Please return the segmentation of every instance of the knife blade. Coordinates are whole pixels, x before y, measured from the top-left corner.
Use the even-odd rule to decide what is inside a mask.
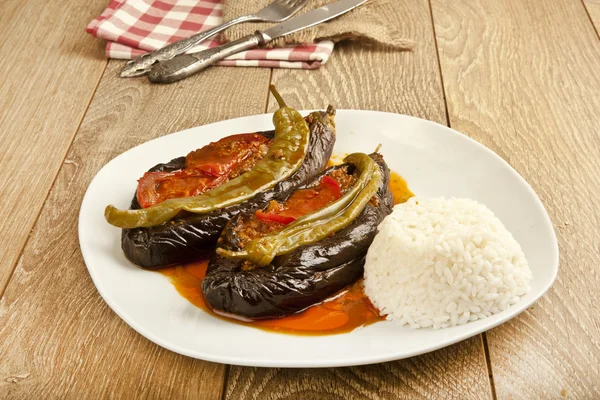
[[[171,59],[159,63],[148,73],[148,79],[154,83],[171,83],[183,79],[204,69],[222,59],[233,54],[259,46],[264,46],[275,39],[322,23],[337,17],[359,6],[369,0],[339,0],[291,19],[276,26],[263,31],[257,31],[253,34],[229,43],[196,53],[179,55]]]

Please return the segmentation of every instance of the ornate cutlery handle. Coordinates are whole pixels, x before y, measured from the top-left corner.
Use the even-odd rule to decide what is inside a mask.
[[[223,24],[213,28],[172,43],[164,47],[137,57],[126,64],[126,66],[121,73],[121,77],[130,77],[142,75],[148,72],[156,62],[160,62],[172,59],[176,56],[182,54],[199,44],[203,41],[234,25],[239,23],[257,20],[257,16],[243,16],[229,21]]]
[[[222,59],[229,56],[258,46],[262,46],[271,41],[271,38],[265,35],[258,30],[256,33],[226,44],[202,51],[197,53],[180,55],[169,60],[160,63],[151,70],[148,77],[151,82],[158,83],[171,83],[185,78],[199,71],[204,69]]]

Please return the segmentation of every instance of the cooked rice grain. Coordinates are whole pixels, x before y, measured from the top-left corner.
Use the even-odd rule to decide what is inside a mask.
[[[498,218],[486,206],[469,199],[448,199],[440,198],[426,199],[414,197],[407,202],[396,206],[393,211],[379,226],[379,231],[368,252],[365,267],[365,292],[375,306],[389,319],[414,328],[441,328],[463,324],[495,314],[518,302],[520,296],[528,292],[532,275],[520,246]]]

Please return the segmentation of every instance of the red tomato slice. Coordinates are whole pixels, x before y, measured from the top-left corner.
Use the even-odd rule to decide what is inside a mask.
[[[252,167],[256,159],[248,161],[253,152],[259,151],[260,146],[266,145],[269,139],[260,134],[241,134],[230,136],[191,152],[186,157],[186,169],[173,172],[147,172],[138,182],[138,187],[136,195],[139,205],[144,208],[157,204],[168,199],[195,196],[203,193],[229,180],[231,176],[235,176]]]
[[[136,196],[139,204],[143,209],[151,205],[158,203],[159,199],[159,195],[156,190],[156,187],[159,181],[173,175],[175,173],[163,172],[146,172],[143,177],[138,180],[138,186]]]
[[[300,190],[296,192],[283,204],[279,210],[273,210],[265,212],[260,210],[256,212],[256,217],[260,220],[266,222],[278,222],[284,224],[288,224],[300,217],[318,210],[333,202],[341,197],[341,186],[339,182],[329,176],[325,175],[318,186],[313,188]]]
[[[271,213],[266,213],[262,211],[258,210],[256,213],[256,217],[261,220],[267,222],[276,222],[284,224],[288,224],[294,221],[296,218],[289,216],[282,215]]]
[[[254,148],[267,143],[268,139],[262,135],[256,134],[239,134],[226,137],[194,151],[190,153],[186,156],[186,165],[188,169],[196,169],[208,175],[219,176],[229,172],[250,155]]]
[[[206,176],[193,171],[184,170],[175,172],[147,172],[138,182],[138,187],[136,195],[138,202],[142,208],[157,204],[167,199],[172,198],[195,196],[203,193],[219,185],[227,180],[227,175],[217,176],[219,177]]]
[[[322,178],[321,182],[323,185],[327,185],[332,192],[333,196],[337,199],[341,197],[341,186],[339,182],[333,178],[327,175],[326,175]]]

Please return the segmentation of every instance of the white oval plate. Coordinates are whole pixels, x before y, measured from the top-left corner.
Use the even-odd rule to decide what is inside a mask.
[[[230,134],[272,129],[271,115],[259,115],[219,122],[168,135],[140,145],[118,156],[103,167],[92,181],[85,195],[80,212],[79,235],[82,253],[90,274],[100,294],[112,309],[135,330],[153,342],[177,353],[214,362],[263,367],[328,367],[366,364],[400,359],[428,352],[460,341],[496,326],[517,315],[531,305],[550,288],[558,272],[558,247],[552,224],[539,198],[523,178],[507,163],[493,152],[475,141],[445,126],[409,116],[371,111],[339,110],[337,114],[337,142],[334,153],[371,152],[381,142],[382,152],[391,169],[404,177],[414,193],[424,196],[468,197],[485,204],[495,212],[521,245],[533,273],[532,290],[515,305],[496,315],[460,326],[438,330],[401,328],[386,320],[342,335],[318,336],[298,336],[273,333],[217,319],[196,307],[179,295],[167,278],[159,274],[138,269],[125,259],[120,247],[120,231],[106,223],[103,216],[104,207],[110,203],[126,209],[136,188],[136,181],[147,169],[160,162],[164,162]]]

